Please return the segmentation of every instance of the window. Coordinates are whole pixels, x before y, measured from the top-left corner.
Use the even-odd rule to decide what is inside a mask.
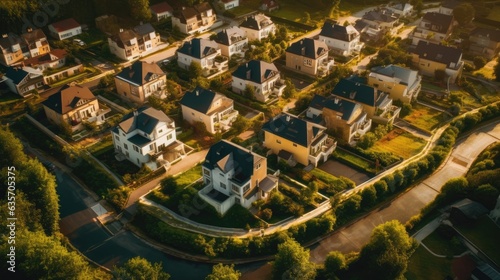
[[[232,184],[232,190],[237,193],[239,194],[239,187],[236,185]]]
[[[154,144],[150,144],[149,147],[150,150],[154,150]]]
[[[311,67],[312,65],[312,60],[310,59],[304,59],[304,62],[303,62],[305,66],[307,66]]]
[[[124,144],[124,148],[127,150],[128,150],[128,146],[125,142]]]
[[[172,139],[173,135],[172,137],[172,133],[171,133],[167,135],[167,140],[168,140]]]
[[[203,169],[204,174],[208,176],[210,176],[210,170],[206,169]]]
[[[276,139],[276,143],[281,144],[281,141],[278,139]]]
[[[134,145],[133,147],[134,151],[139,152],[139,148],[138,147]]]
[[[222,173],[220,173],[219,176],[223,178],[225,178],[224,174]]]
[[[119,141],[119,136],[117,135],[115,135],[115,140],[118,141]]]
[[[222,187],[225,191],[227,187],[226,186],[224,183],[220,183],[221,189]]]
[[[258,163],[256,169],[259,169],[261,166],[260,162],[259,165]]]
[[[249,190],[250,186],[249,184],[247,185],[243,188],[243,193],[245,193]]]
[[[158,132],[158,133],[162,133],[163,131],[161,128]]]

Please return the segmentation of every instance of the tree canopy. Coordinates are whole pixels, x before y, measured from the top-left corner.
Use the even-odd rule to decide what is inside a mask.
[[[273,263],[273,279],[280,280],[284,279],[305,280],[314,279],[316,275],[316,269],[314,263],[309,262],[309,250],[302,248],[300,244],[291,238],[278,246],[278,251],[274,262]]]
[[[123,280],[168,280],[170,277],[170,275],[164,272],[161,263],[156,263],[152,264],[144,258],[139,257],[135,257],[130,259],[121,267],[115,267],[114,271],[114,275],[116,279]]]
[[[212,273],[205,278],[205,280],[237,280],[240,278],[241,274],[240,272],[234,269],[234,264],[230,265],[216,264],[218,265],[214,265],[212,269]]]
[[[465,25],[469,23],[474,19],[475,13],[475,8],[469,3],[463,3],[459,5],[453,10],[453,15],[454,17],[460,25]]]
[[[130,11],[131,15],[134,19],[142,21],[146,21],[150,19],[152,15],[151,14],[149,6],[149,0],[128,0],[129,5],[130,7]]]

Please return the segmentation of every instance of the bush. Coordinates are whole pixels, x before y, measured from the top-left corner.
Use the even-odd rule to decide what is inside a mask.
[[[375,188],[373,187],[375,186],[371,186],[364,188],[361,192],[361,198],[362,198],[361,202],[361,206],[366,209],[369,208],[375,204],[377,200],[377,193]]]
[[[268,221],[272,218],[272,214],[273,214],[271,209],[267,208],[259,212],[259,217],[263,219],[264,220]]]
[[[480,56],[476,56],[475,58],[474,56],[473,62],[477,70],[478,69],[479,69],[485,66],[487,62],[487,61],[484,57]]]

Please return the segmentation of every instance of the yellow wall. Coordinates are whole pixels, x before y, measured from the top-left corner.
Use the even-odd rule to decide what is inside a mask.
[[[293,146],[294,143],[288,140],[271,133],[265,130],[265,135],[264,146],[271,149],[274,154],[278,154],[279,151],[283,149],[293,154],[294,157],[297,162],[302,164],[306,166],[309,164],[308,158],[309,154],[309,149],[300,145]],[[278,139],[282,144],[276,143]]]
[[[372,76],[369,76],[368,80],[368,84],[371,86],[375,87],[374,84],[379,84],[376,88],[382,91],[389,93],[390,97],[394,100],[400,100],[404,102],[408,102],[410,101],[406,99],[408,98],[403,98],[403,94],[407,88],[407,86],[397,83],[384,81],[380,81],[376,78]]]
[[[136,87],[122,80],[115,77],[115,81],[116,89],[117,93],[123,98],[127,99],[133,102],[141,104],[145,102],[142,87]],[[132,87],[135,87],[137,91],[138,95],[138,96],[134,95],[131,93]]]
[[[428,76],[434,76],[435,74],[435,70],[439,69],[444,71],[446,69],[446,65],[441,63],[439,63],[425,59],[419,58],[419,56],[415,54],[413,54],[413,60],[414,65],[418,67],[422,74]]]

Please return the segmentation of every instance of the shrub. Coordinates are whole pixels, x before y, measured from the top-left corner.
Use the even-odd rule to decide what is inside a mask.
[[[377,200],[377,193],[375,188],[373,187],[375,186],[368,186],[361,191],[361,195],[362,199],[361,202],[361,206],[364,208],[369,208],[375,204]]]
[[[480,56],[476,56],[475,58],[474,56],[473,62],[477,70],[478,69],[479,69],[485,66],[487,62],[487,61],[484,57]]]
[[[264,220],[268,221],[272,218],[272,214],[273,214],[271,209],[267,208],[260,211],[259,216],[261,218]]]

